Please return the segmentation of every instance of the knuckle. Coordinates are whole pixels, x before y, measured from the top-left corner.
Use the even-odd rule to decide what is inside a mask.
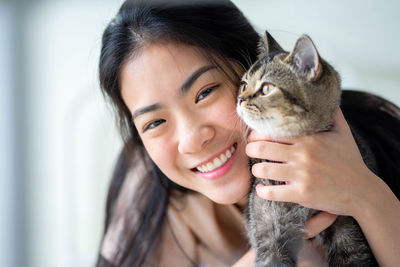
[[[254,158],[263,158],[263,156],[265,153],[266,149],[266,145],[262,142],[253,142],[248,144],[247,143],[245,150],[247,155]]]
[[[262,155],[264,151],[265,147],[264,149],[264,145],[263,143],[259,143],[257,146],[256,151],[258,155]]]
[[[303,200],[307,200],[311,194],[312,190],[311,185],[310,187],[309,183],[302,183],[299,187],[299,195]]]
[[[315,164],[318,162],[318,158],[315,154],[313,150],[309,149],[305,149],[302,153],[301,159],[304,166],[311,166]]]
[[[276,198],[274,192],[271,190],[267,190],[265,196],[266,199],[271,200],[275,200]]]
[[[301,172],[301,177],[302,181],[304,184],[308,184],[312,183],[312,172],[311,168],[305,167],[304,167]]]
[[[264,163],[260,163],[260,173],[261,171],[264,176],[268,176],[269,172],[269,170],[268,166]]]
[[[311,171],[306,167],[303,165],[297,169],[295,173],[296,174],[296,178],[303,184],[304,183],[306,183],[310,181],[310,175]]]
[[[307,163],[312,161],[313,157],[313,155],[311,151],[307,149],[305,149],[302,153],[302,157],[304,162]]]

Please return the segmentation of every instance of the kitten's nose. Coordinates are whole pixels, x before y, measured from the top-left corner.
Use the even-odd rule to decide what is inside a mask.
[[[244,97],[240,96],[238,98],[238,102],[239,106],[244,100]]]

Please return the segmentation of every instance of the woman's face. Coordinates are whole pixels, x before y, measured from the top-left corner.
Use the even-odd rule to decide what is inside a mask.
[[[249,189],[249,172],[243,137],[243,126],[235,113],[236,103],[235,94],[236,88],[220,70],[213,65],[197,50],[190,46],[174,44],[154,44],[145,47],[141,53],[133,59],[126,63],[121,72],[121,90],[123,99],[131,112],[138,132],[149,155],[165,175],[179,185],[201,193],[216,202],[225,204],[236,203],[245,197]]]

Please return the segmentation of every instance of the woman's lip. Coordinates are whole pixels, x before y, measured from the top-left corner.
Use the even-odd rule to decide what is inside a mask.
[[[237,149],[236,149],[232,155],[224,164],[212,171],[208,172],[201,172],[196,169],[191,170],[197,175],[200,176],[205,179],[209,180],[213,180],[217,179],[225,174],[229,171],[233,164],[234,158],[235,158]]]
[[[217,153],[210,157],[206,160],[197,165],[193,168],[192,169],[193,171],[197,171],[197,167],[199,167],[213,161],[216,157],[218,157],[233,146],[234,146],[235,150],[237,147],[237,143],[234,143],[230,145],[223,150],[218,153]]]

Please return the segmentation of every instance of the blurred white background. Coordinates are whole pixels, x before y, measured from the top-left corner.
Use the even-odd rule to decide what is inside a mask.
[[[97,76],[97,66],[102,30],[118,9],[122,0],[35,0],[1,0],[0,5],[0,115],[1,122],[0,149],[0,266],[65,267],[94,266],[103,227],[105,199],[112,168],[121,145],[111,110],[107,107],[98,87]],[[400,2],[393,0],[380,1],[372,0],[303,1],[289,0],[236,0],[235,2],[260,32],[266,29],[289,51],[300,34],[306,33],[311,36],[323,57],[332,63],[341,74],[344,87],[362,89],[383,96],[400,105],[400,30],[400,17],[396,14],[400,9]]]

